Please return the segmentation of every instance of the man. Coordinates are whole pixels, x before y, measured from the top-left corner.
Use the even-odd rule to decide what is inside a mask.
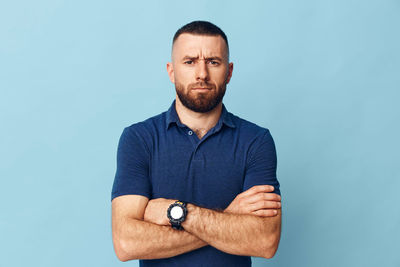
[[[121,261],[140,259],[140,266],[251,266],[251,256],[270,258],[275,254],[280,239],[281,211],[279,184],[276,177],[276,156],[274,142],[268,130],[238,117],[228,112],[222,102],[226,87],[232,75],[233,63],[229,63],[229,51],[227,38],[220,28],[206,21],[195,21],[180,28],[173,38],[172,59],[167,65],[168,74],[176,89],[176,97],[168,111],[125,128],[118,144],[117,169],[112,192],[112,227],[115,252]]]

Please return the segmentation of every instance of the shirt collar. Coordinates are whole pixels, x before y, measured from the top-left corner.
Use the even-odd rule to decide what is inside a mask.
[[[168,130],[169,127],[171,123],[175,123],[180,127],[184,127],[184,125],[180,122],[175,106],[176,98],[172,103],[169,109],[167,110],[166,115],[166,129]],[[217,125],[221,125],[221,123],[222,123],[232,128],[236,127],[233,120],[232,116],[234,116],[229,112],[228,112],[224,104],[222,104],[222,110],[221,115],[218,122],[217,121]]]

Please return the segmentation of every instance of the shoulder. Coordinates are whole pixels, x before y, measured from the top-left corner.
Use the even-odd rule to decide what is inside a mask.
[[[235,124],[236,128],[236,134],[238,142],[241,144],[247,156],[246,156],[248,160],[261,153],[264,156],[273,156],[276,154],[275,145],[274,141],[272,137],[269,129],[258,124],[242,118],[236,115],[231,114],[231,117]]]
[[[124,128],[122,135],[122,139],[125,139],[127,143],[139,143],[143,146],[146,147],[147,151],[151,152],[155,140],[157,136],[165,130],[166,124],[166,112],[161,112],[163,113],[158,114],[147,119],[142,121],[136,122]]]
[[[246,153],[246,160],[247,166],[250,166],[252,162],[258,162],[267,160],[271,162],[276,162],[276,150],[274,141],[268,128],[259,125],[255,123],[239,117],[233,114],[234,118],[235,124],[237,128],[239,140],[244,145]]]
[[[126,127],[124,130],[143,138],[149,137],[148,136],[158,132],[165,127],[166,123],[166,112],[161,112],[163,113],[158,114],[147,119],[142,121],[136,122]]]
[[[256,142],[257,140],[268,139],[272,136],[271,135],[269,129],[265,127],[259,125],[255,123],[240,117],[231,113],[230,114],[237,128],[238,133],[242,139],[243,138],[250,139],[251,141]]]

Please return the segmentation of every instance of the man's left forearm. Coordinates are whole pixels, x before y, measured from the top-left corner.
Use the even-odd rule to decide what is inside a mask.
[[[281,211],[279,208],[277,216],[271,217],[261,217],[252,215],[227,213],[221,212],[199,207],[192,204],[188,204],[188,215],[186,219],[182,224],[185,230],[203,240],[212,246],[227,253],[238,255],[255,256],[257,257],[272,258],[276,251],[279,243],[281,227]]]

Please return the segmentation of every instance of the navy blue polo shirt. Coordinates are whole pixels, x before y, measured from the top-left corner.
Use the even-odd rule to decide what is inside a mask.
[[[117,155],[117,169],[112,190],[112,199],[121,195],[134,194],[142,195],[151,199],[156,198],[179,199],[208,209],[223,210],[233,201],[238,194],[256,185],[271,185],[275,187],[275,193],[280,194],[279,183],[276,177],[276,156],[275,145],[268,129],[259,126],[232,114],[223,106],[221,115],[216,125],[205,134],[200,140],[192,129],[181,123],[177,114],[174,100],[168,111],[125,128],[120,138]],[[140,260],[140,266],[251,266],[251,258],[247,256],[240,256],[226,253],[210,246],[205,247],[169,258],[149,260]]]

